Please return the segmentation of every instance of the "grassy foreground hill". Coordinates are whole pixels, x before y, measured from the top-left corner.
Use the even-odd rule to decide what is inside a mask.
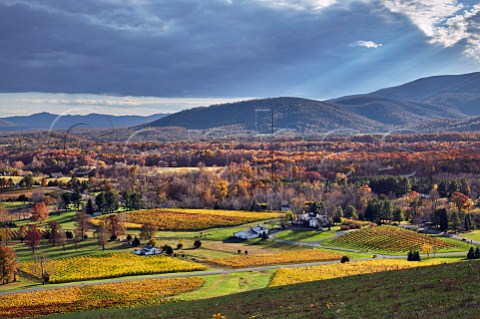
[[[123,309],[80,313],[53,316],[48,318],[211,318],[214,314],[219,313],[229,319],[240,318],[375,318],[478,318],[480,301],[480,262],[472,261],[372,274],[355,276],[263,289],[215,298],[133,309]]]

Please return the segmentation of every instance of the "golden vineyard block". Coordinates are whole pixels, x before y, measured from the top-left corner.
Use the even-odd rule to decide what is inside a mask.
[[[235,268],[277,264],[283,264],[304,262],[327,261],[338,260],[343,256],[338,254],[321,250],[300,250],[298,251],[292,251],[268,254],[248,255],[242,255],[213,260],[213,263],[223,266]]]
[[[279,269],[274,276],[269,286],[276,286],[294,284],[304,282],[323,280],[334,278],[350,276],[354,275],[396,270],[439,264],[441,262],[431,262],[427,263],[411,262],[404,260],[385,259],[387,260],[374,260],[353,262],[314,266],[305,267],[285,268]]]
[[[215,227],[234,226],[257,221],[271,219],[280,217],[283,214],[276,212],[252,212],[228,210],[198,209],[173,209],[153,209],[134,211],[126,213],[127,220],[126,227],[139,229],[145,223],[151,223],[155,225],[158,230],[201,230]],[[102,217],[90,220],[93,225],[98,225]]]
[[[139,256],[129,253],[111,253],[94,256],[76,257],[50,261],[53,263],[54,272],[50,278],[50,283],[60,283],[86,280],[111,278],[125,276],[153,274],[205,270],[206,266],[196,263],[165,256]],[[29,275],[33,275],[31,271],[32,262],[23,262],[21,265],[21,270]]]
[[[428,244],[437,249],[455,247],[455,245],[427,235],[408,230],[398,227],[384,225],[382,226],[373,226],[350,232],[334,239],[329,242],[330,245],[346,246],[350,247],[372,249],[376,249],[401,252],[412,250],[421,250],[423,244]]]
[[[0,297],[0,318],[16,318],[35,317],[53,314],[108,308],[116,308],[159,304],[171,301],[168,297],[182,293],[198,289],[204,284],[204,280],[196,277],[188,278],[171,278],[136,280],[116,283],[100,284],[30,292],[10,294]]]

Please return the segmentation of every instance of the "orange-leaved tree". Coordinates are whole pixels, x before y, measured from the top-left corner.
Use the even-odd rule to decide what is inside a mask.
[[[12,248],[5,246],[0,246],[0,278],[3,284],[7,283],[11,281],[16,281],[17,265],[17,259],[14,251]]]
[[[450,196],[449,201],[450,202],[454,203],[460,213],[461,209],[468,210],[473,204],[472,200],[469,197],[464,194],[460,192],[455,192]]]
[[[33,210],[31,214],[31,219],[35,221],[43,221],[48,219],[49,215],[49,213],[46,206],[44,202],[40,202],[36,203]]]
[[[41,238],[42,238],[42,232],[39,230],[37,225],[33,224],[32,224],[28,226],[28,228],[25,240],[26,245],[32,248],[33,252],[35,252],[35,249],[39,246]]]

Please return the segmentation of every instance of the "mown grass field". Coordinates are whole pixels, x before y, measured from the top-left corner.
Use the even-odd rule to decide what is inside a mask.
[[[30,203],[26,202],[18,201],[4,201],[6,202],[1,202],[1,205],[10,210],[13,209],[25,208],[30,206]]]
[[[480,290],[480,261],[470,261],[395,271],[361,275],[262,289],[220,297],[201,300],[187,301],[151,307],[143,307],[134,309],[106,310],[52,316],[48,317],[58,319],[143,318],[179,319],[200,318],[212,318],[213,314],[220,313],[230,319],[259,318],[271,319],[286,318],[292,319],[319,318],[332,319],[336,318],[353,319],[362,318],[366,319],[375,318],[438,318],[469,319],[478,317],[478,306],[480,302],[480,294],[476,293]]]
[[[469,233],[466,233],[459,235],[466,238],[469,239],[480,242],[480,230],[476,230]]]
[[[16,221],[15,222],[18,227],[22,225],[36,224],[40,227],[45,227],[49,221],[57,221],[61,225],[64,230],[73,230],[75,227],[75,222],[74,220],[76,212],[75,210],[65,211],[60,212],[60,213],[52,211],[52,208],[49,208],[50,213],[49,217],[47,221],[39,222],[35,222],[29,219],[24,220]]]
[[[275,238],[282,239],[280,240],[285,240],[297,242],[314,242],[323,240],[331,238],[335,236],[337,231],[340,227],[332,227],[331,231],[322,231],[306,229],[300,228],[288,230],[279,233],[275,235]]]

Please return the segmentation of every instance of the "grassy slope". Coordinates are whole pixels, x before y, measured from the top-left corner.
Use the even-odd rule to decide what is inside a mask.
[[[460,236],[464,237],[468,239],[471,239],[475,241],[480,241],[480,230],[478,230],[468,233],[461,234]]]
[[[478,306],[480,302],[480,261],[473,261],[398,271],[357,276],[265,289],[203,300],[181,302],[166,305],[126,310],[118,310],[100,311],[53,316],[52,318],[159,318],[211,318],[214,313],[220,312],[230,319],[255,317],[259,318],[287,318],[291,319],[306,318],[471,318],[478,317]]]
[[[293,229],[282,232],[275,236],[276,238],[284,240],[292,241],[307,242],[311,242],[318,241],[330,238],[336,235],[335,231],[327,231],[321,232],[317,230]]]

